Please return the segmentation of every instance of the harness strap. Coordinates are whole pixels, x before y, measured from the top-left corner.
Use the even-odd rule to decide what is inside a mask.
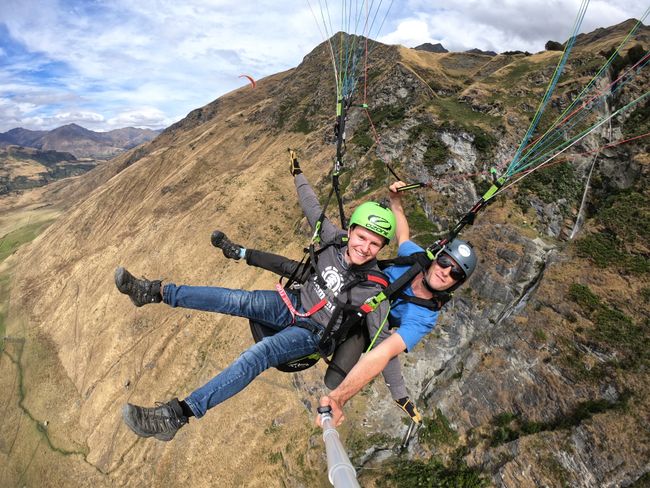
[[[285,289],[278,282],[275,286],[278,293],[292,315],[293,321],[295,324],[295,316],[304,318],[312,315],[321,309],[327,304],[327,300],[324,298],[313,306],[308,311],[303,313],[296,310],[288,296]]]
[[[444,304],[448,302],[451,298],[451,293],[441,292],[437,293],[430,299],[426,299],[414,296],[408,295],[402,291],[397,297],[397,298],[433,311],[437,311],[441,309]]]
[[[370,281],[378,284],[382,286],[383,288],[387,288],[389,285],[389,281],[382,277],[372,274],[368,274],[367,277],[367,281]]]

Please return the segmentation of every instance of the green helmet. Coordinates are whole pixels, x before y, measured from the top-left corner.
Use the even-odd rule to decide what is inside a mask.
[[[357,207],[352,214],[349,221],[349,226],[358,225],[367,229],[385,238],[387,243],[395,236],[396,220],[392,211],[379,203],[373,202],[365,202]]]

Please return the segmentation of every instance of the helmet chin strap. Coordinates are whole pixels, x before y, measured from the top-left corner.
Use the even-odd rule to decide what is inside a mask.
[[[437,293],[437,290],[434,290],[430,285],[426,279],[426,272],[423,272],[422,283],[426,289],[430,292],[434,294]]]

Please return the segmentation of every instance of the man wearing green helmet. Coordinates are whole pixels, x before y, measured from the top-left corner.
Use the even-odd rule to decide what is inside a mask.
[[[179,286],[157,280],[137,279],[122,267],[116,269],[115,282],[119,291],[129,296],[136,306],[162,302],[173,307],[182,307],[249,318],[278,332],[265,338],[245,351],[229,366],[207,383],[180,401],[176,398],[151,408],[128,404],[123,407],[123,418],[128,427],[139,436],[169,441],[191,416],[202,417],[208,410],[239,392],[266,369],[312,354],[322,349],[321,339],[326,329],[335,331],[342,325],[344,306],[359,307],[383,289],[380,283],[367,279],[373,271],[380,275],[375,256],[395,234],[395,218],[392,211],[374,202],[368,202],[359,206],[352,215],[348,232],[341,230],[327,219],[321,221],[320,232],[321,246],[316,263],[298,292],[262,290],[250,291],[213,287]],[[300,204],[312,228],[316,226],[322,211],[316,195],[298,167],[292,170]],[[385,336],[390,335],[383,327],[389,308],[387,302],[366,315],[368,327]],[[394,361],[387,371],[394,371],[401,378],[398,361]],[[333,352],[336,344],[331,343],[329,353]]]
[[[399,296],[393,299],[390,315],[391,324],[400,326],[391,336],[369,352],[356,364],[341,383],[328,395],[322,398],[320,402],[321,406],[331,406],[334,425],[339,425],[344,419],[342,408],[345,403],[357,393],[386,367],[388,363],[395,360],[400,353],[412,350],[419,341],[434,328],[437,321],[439,308],[450,297],[449,293],[463,284],[475,270],[477,260],[476,255],[469,243],[455,238],[446,245],[427,269],[415,276]],[[403,208],[399,187],[406,185],[400,181],[390,186],[390,206],[396,218],[396,236],[399,247],[397,256],[407,256],[424,252],[422,248],[410,240],[410,232]],[[393,283],[408,270],[409,266],[394,265],[383,270]],[[433,302],[432,308],[426,305]]]

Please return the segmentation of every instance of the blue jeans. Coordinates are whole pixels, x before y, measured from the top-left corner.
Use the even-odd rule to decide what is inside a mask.
[[[252,319],[277,331],[275,335],[265,338],[242,353],[234,362],[203,386],[191,393],[185,400],[197,418],[202,417],[209,409],[231,397],[243,389],[256,377],[267,369],[308,355],[317,351],[320,336],[311,330],[322,331],[323,327],[310,319],[297,318],[296,326],[302,322],[304,327],[294,326],[291,314],[277,292],[269,290],[255,291],[236,290],[217,287],[176,286],[175,284],[164,284],[163,302],[173,307],[180,307],[220,313]],[[295,308],[301,310],[299,297],[294,294],[289,294]]]

